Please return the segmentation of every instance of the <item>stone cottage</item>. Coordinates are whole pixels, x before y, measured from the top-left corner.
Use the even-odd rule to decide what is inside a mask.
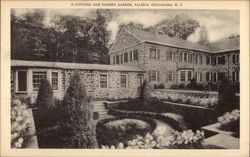
[[[109,53],[110,57],[110,63],[114,65],[133,65],[138,66],[146,70],[146,78],[153,84],[158,84],[163,83],[167,89],[174,84],[188,84],[192,78],[196,78],[197,82],[202,83],[206,83],[211,82],[218,83],[226,77],[228,77],[235,82],[239,82],[239,52],[240,54],[239,45],[239,38],[226,38],[206,45],[206,46],[182,40],[169,37],[160,33],[153,33],[134,28],[124,28],[118,35]]]
[[[47,78],[50,82],[52,87],[54,96],[59,99],[62,99],[69,85],[70,79],[76,69],[79,72],[82,79],[90,96],[94,98],[116,98],[114,99],[123,98],[134,98],[138,95],[138,91],[141,85],[143,80],[144,70],[138,67],[126,65],[110,65],[88,64],[53,62],[34,61],[12,60],[11,63],[11,88],[13,92],[17,95],[27,95],[31,97],[31,100],[33,103],[36,99],[41,81],[43,78]]]

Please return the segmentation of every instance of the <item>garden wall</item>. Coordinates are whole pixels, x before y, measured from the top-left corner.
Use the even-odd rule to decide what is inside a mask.
[[[177,94],[189,96],[198,97],[203,97],[201,98],[206,97],[204,98],[212,97],[217,98],[218,96],[218,92],[210,91],[199,91],[191,90],[193,91],[189,90],[179,90],[163,89],[154,89],[153,91],[152,89],[151,95],[152,97],[156,97],[166,95],[173,94]]]

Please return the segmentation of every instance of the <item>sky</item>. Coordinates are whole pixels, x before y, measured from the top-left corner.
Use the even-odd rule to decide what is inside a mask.
[[[206,27],[208,34],[208,40],[211,42],[230,36],[232,34],[239,34],[239,23],[240,25],[239,16],[239,11],[235,10],[185,10],[163,9],[150,9],[146,10],[142,9],[113,9],[111,11],[113,15],[110,21],[108,22],[107,27],[108,30],[111,31],[111,35],[110,44],[115,40],[116,34],[118,30],[118,26],[121,24],[127,24],[130,22],[141,24],[145,27],[152,26],[160,22],[165,19],[173,17],[178,14],[184,14],[193,19],[199,22],[200,26],[204,25]],[[46,15],[44,23],[48,26],[53,15],[71,15],[83,17],[93,17],[95,10],[91,9],[44,9]],[[194,33],[189,36],[187,40],[193,42],[197,42],[199,39],[199,34],[200,28],[197,28]],[[21,15],[27,12],[33,10],[21,9],[15,9],[16,15]]]

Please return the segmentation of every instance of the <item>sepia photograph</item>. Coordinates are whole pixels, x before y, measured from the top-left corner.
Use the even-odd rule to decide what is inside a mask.
[[[249,15],[249,7],[244,8],[242,3],[219,3],[211,2],[206,6],[202,3],[156,1],[152,2],[114,2],[110,1],[78,2],[69,1],[64,3],[54,2],[43,4],[39,2],[24,6],[19,3],[5,2],[5,6],[1,12],[1,40],[1,156],[52,156],[56,155],[65,156],[166,156],[186,156],[199,155],[224,157],[228,156],[241,157],[249,155],[249,35],[249,26],[246,19]]]
[[[11,138],[11,148],[60,148],[115,149],[238,149],[240,136],[239,131],[240,109],[239,104],[240,90],[240,68],[239,11],[215,10],[157,10],[81,9],[11,9]]]

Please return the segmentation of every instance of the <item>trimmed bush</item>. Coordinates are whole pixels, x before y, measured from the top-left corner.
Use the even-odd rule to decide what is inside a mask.
[[[159,84],[155,84],[154,86],[154,89],[164,89],[165,87],[163,83]]]
[[[55,108],[55,104],[53,96],[53,92],[50,84],[48,80],[44,79],[43,79],[39,88],[38,94],[36,102],[36,105],[38,108],[36,116],[37,115],[36,127],[37,125],[38,130],[41,130],[42,128],[49,127],[54,125],[56,120],[55,119],[55,114],[54,112]]]
[[[185,89],[185,84],[182,83],[178,85],[178,89]]]
[[[178,89],[180,87],[176,84],[174,84],[170,86],[170,89]]]
[[[75,74],[70,81],[70,83],[63,101],[64,110],[65,114],[65,119],[63,123],[62,122],[62,126],[64,133],[63,137],[64,145],[67,148],[95,148],[97,147],[97,143],[95,133],[95,129],[93,125],[93,107],[90,103],[90,101],[84,84],[81,79],[79,74],[75,72]]]
[[[141,89],[139,97],[140,101],[143,103],[149,99],[150,99],[150,87],[147,80],[145,79],[141,87]]]
[[[218,105],[217,110],[219,115],[221,115],[226,112],[231,111],[236,108],[238,107],[235,105],[240,103],[237,103],[236,93],[233,85],[232,81],[226,78],[221,82],[220,87],[218,93]]]

